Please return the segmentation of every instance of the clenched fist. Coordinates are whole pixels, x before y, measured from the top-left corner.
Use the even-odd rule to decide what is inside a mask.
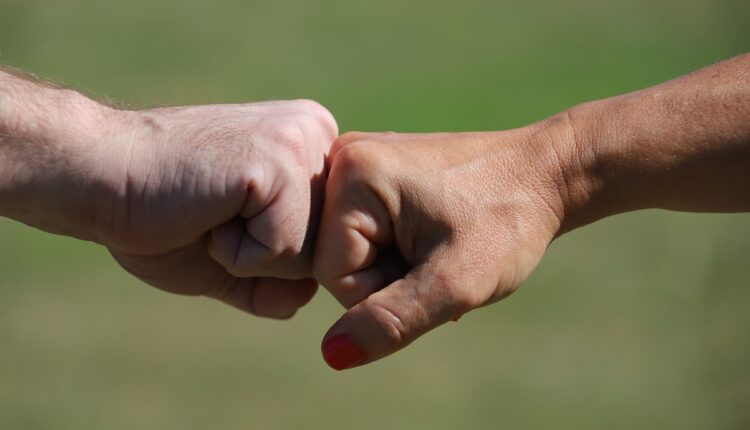
[[[334,144],[325,205],[315,257],[315,275],[348,310],[324,337],[323,354],[332,368],[343,369],[377,360],[402,348],[426,332],[473,309],[502,299],[520,286],[540,260],[551,241],[562,234],[611,215],[647,208],[702,212],[749,212],[750,204],[750,55],[746,54],[649,89],[576,106],[543,121],[519,129],[496,132],[417,134],[347,134]]]
[[[354,133],[343,135],[334,145],[326,200],[315,257],[315,273],[318,279],[348,310],[326,335],[322,351],[331,367],[342,369],[376,360],[403,348],[422,334],[471,310],[503,298],[516,289],[532,271],[560,227],[561,204],[559,160],[554,149],[555,141],[530,128],[497,133],[380,134]]]
[[[108,210],[103,207],[97,228],[99,235],[123,267],[152,285],[175,293],[208,295],[259,315],[287,317],[310,298],[316,287],[311,277],[312,248],[321,207],[326,176],[324,159],[337,132],[336,124],[329,112],[316,103],[307,100],[236,105],[172,108],[125,113],[125,126],[112,136],[112,145],[118,145],[121,163],[114,163],[122,176],[120,189]]]
[[[136,111],[117,110],[97,103],[76,92],[36,83],[0,72],[0,213],[47,231],[92,240],[105,245],[124,268],[151,285],[175,293],[215,297],[254,314],[282,318],[289,317],[313,296],[318,284],[312,278],[312,253],[326,177],[325,158],[338,130],[333,116],[316,102],[302,100],[246,104],[181,107]]]

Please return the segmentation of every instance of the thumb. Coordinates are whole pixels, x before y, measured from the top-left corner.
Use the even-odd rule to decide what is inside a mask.
[[[414,268],[403,278],[378,291],[347,311],[333,326],[324,337],[322,351],[325,360],[333,369],[342,370],[372,362],[400,350],[425,333],[481,305],[484,300],[479,294],[473,294],[466,288],[469,283],[454,274],[461,272],[449,261],[437,261]]]
[[[311,189],[315,187],[304,172],[289,169],[264,179],[273,185],[249,186],[245,204],[238,216],[212,229],[208,246],[210,256],[219,263],[232,275],[242,278],[263,276],[287,279],[301,279],[309,276],[311,269],[307,256],[303,254],[313,238],[307,233],[311,214]]]

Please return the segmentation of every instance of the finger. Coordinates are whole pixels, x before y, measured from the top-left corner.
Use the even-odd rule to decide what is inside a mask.
[[[316,293],[318,285],[314,279],[292,280],[286,280],[274,278],[248,278],[244,279],[234,278],[233,282],[228,283],[225,287],[212,290],[207,296],[215,298],[229,305],[254,315],[278,319],[287,319],[292,317],[298,309],[308,303]]]
[[[326,139],[329,143],[334,141],[338,135],[338,126],[334,116],[331,113],[331,112],[319,103],[315,101],[306,99],[301,99],[293,101],[304,112],[317,120],[326,133]]]
[[[346,145],[350,143],[358,140],[362,140],[378,134],[380,133],[371,132],[353,131],[349,131],[339,136],[336,140],[336,145]]]
[[[117,261],[129,272],[152,286],[171,293],[194,296],[201,295],[215,298],[242,310],[256,315],[274,318],[287,318],[294,314],[298,308],[306,304],[314,294],[317,287],[316,283],[310,280],[290,281],[262,278],[240,279],[229,275],[222,266],[210,258],[206,250],[206,241],[199,241],[189,246],[160,256],[145,256],[129,254],[116,251],[111,252]]]
[[[211,230],[211,239],[208,245],[208,251],[210,256],[219,263],[230,273],[238,277],[247,277],[263,275],[263,267],[268,265],[273,260],[273,255],[269,248],[251,236],[247,230],[248,221],[237,217]]]
[[[357,366],[377,360],[404,348],[420,336],[450,320],[456,319],[464,313],[481,305],[486,299],[488,286],[470,285],[471,279],[460,275],[461,267],[448,258],[435,260],[413,270],[405,277],[377,292],[347,311],[325,336],[322,347],[324,359],[334,369],[341,370]]]
[[[366,140],[382,134],[383,133],[370,132],[350,131],[341,135],[334,141],[329,155],[329,159],[333,160],[340,149],[355,142],[362,140]]]
[[[386,286],[405,276],[409,270],[409,266],[396,248],[386,248],[379,251],[372,264],[359,271],[342,276],[336,280],[328,281],[329,290],[335,290],[339,300],[346,308],[350,308]]]
[[[284,319],[289,318],[295,314],[297,310],[307,304],[314,296],[318,289],[318,285],[317,281],[311,278],[296,280],[286,280],[274,278],[258,278],[255,287],[254,308],[255,314],[265,316]]]
[[[299,257],[308,238],[307,232],[310,215],[311,196],[310,182],[306,181],[304,185],[297,180],[286,180],[283,186],[273,185],[275,196],[255,199],[251,195],[241,215],[249,215],[249,219],[236,218],[213,229],[208,247],[210,255],[230,273],[237,277],[269,276],[290,279],[298,279],[310,275],[312,263]],[[264,207],[256,202],[269,201]]]
[[[294,100],[278,100],[258,102],[243,104],[241,108],[247,111],[265,114],[292,115],[303,115],[315,121],[316,126],[320,127],[323,133],[325,146],[324,147],[326,154],[331,144],[338,135],[338,126],[335,118],[329,110],[319,103],[313,100],[305,99],[298,99]]]
[[[387,209],[380,200],[369,188],[360,186],[361,182],[349,173],[350,168],[337,164],[330,174],[326,195],[313,261],[313,271],[318,281],[326,287],[340,303],[346,307],[352,306],[371,293],[387,285],[387,280],[393,277],[382,270],[393,265],[381,258],[381,264],[375,264],[381,249],[393,241],[393,233]]]

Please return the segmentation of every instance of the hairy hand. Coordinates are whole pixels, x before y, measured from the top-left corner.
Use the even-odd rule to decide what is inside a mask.
[[[327,110],[314,102],[301,100],[232,105],[181,107],[122,113],[122,123],[112,129],[104,152],[116,158],[100,164],[110,171],[101,173],[118,186],[113,198],[98,205],[94,222],[97,237],[125,269],[153,286],[173,293],[210,296],[257,315],[281,318],[290,317],[315,294],[317,284],[311,277],[312,250],[325,183],[325,158],[337,132],[335,120]]]

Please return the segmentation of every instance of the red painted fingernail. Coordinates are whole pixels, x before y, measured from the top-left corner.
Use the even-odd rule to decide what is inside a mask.
[[[350,368],[367,360],[367,356],[352,340],[347,334],[340,334],[329,339],[323,344],[322,351],[324,358],[327,364],[334,369],[338,370],[342,370]]]

